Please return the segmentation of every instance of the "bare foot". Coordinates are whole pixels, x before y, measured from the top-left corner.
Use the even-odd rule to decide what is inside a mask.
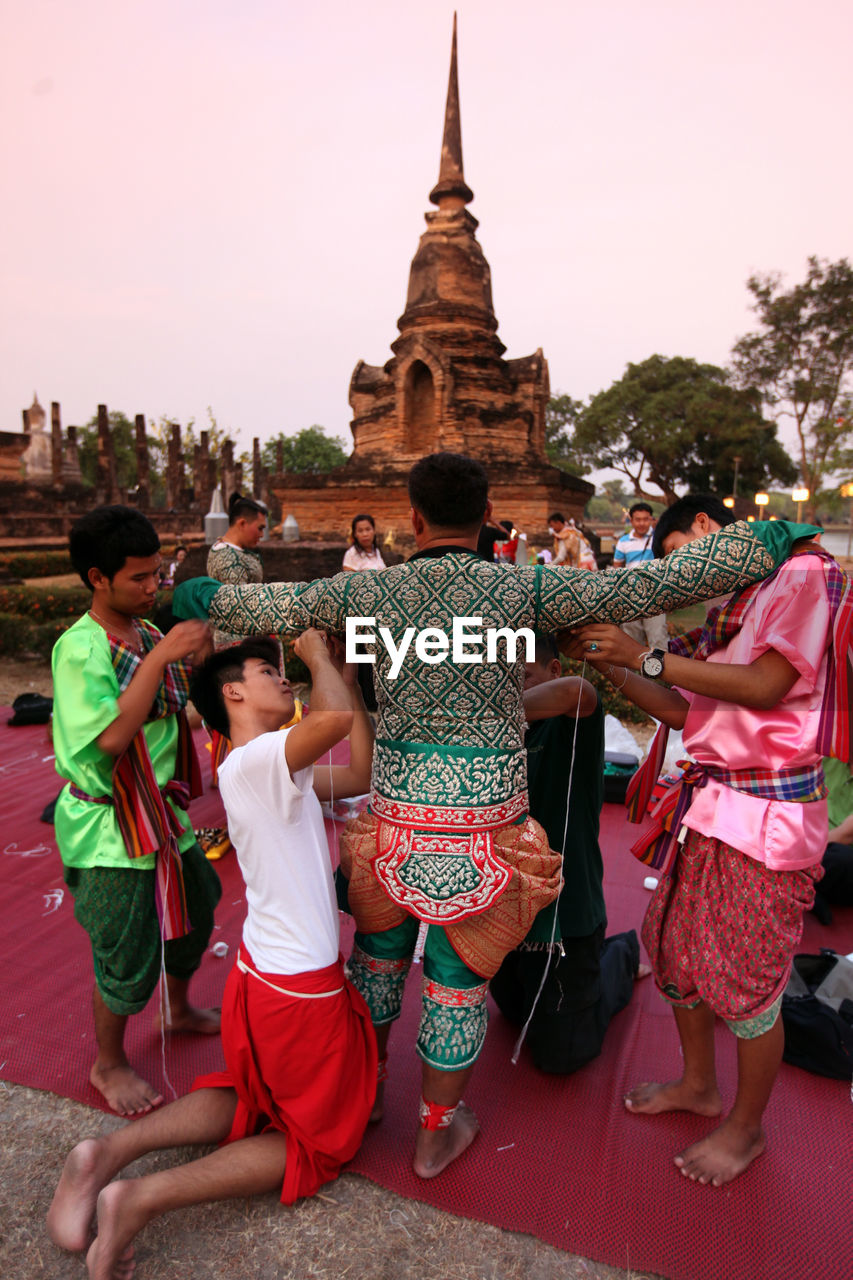
[[[657,1114],[678,1110],[687,1111],[712,1118],[721,1114],[722,1102],[715,1084],[703,1090],[692,1088],[682,1080],[661,1083],[643,1083],[633,1088],[623,1099],[626,1109],[632,1112],[644,1114]]]
[[[127,1280],[135,1270],[133,1238],[151,1217],[139,1208],[134,1179],[116,1181],[103,1188],[97,1199],[97,1236],[87,1255],[87,1266],[90,1280]]]
[[[184,1009],[177,1010],[172,1006],[170,1018],[166,1019],[163,1010],[154,1022],[159,1028],[165,1024],[165,1030],[172,1032],[185,1032],[198,1033],[206,1035],[217,1035],[220,1031],[220,1009],[201,1009],[187,1005]]]
[[[652,971],[651,967],[645,964],[639,963],[636,971],[634,974],[634,980],[639,981],[651,975]]]
[[[417,1176],[427,1180],[437,1176],[471,1144],[479,1131],[479,1124],[472,1110],[461,1101],[448,1128],[433,1131],[422,1128],[418,1130],[413,1168]]]
[[[135,1073],[127,1063],[108,1068],[102,1067],[96,1061],[90,1072],[90,1082],[103,1095],[111,1109],[121,1115],[130,1116],[147,1113],[164,1101],[163,1097],[149,1084]]]
[[[111,1171],[106,1168],[102,1153],[102,1145],[97,1139],[87,1139],[76,1145],[68,1155],[46,1219],[49,1237],[57,1246],[72,1251],[82,1251],[89,1245],[92,1235],[97,1196],[111,1176]]]
[[[756,1157],[766,1149],[766,1139],[762,1130],[744,1126],[732,1121],[730,1115],[721,1125],[705,1138],[694,1144],[681,1154],[675,1157],[675,1163],[684,1176],[700,1183],[720,1186],[731,1181],[745,1171]]]

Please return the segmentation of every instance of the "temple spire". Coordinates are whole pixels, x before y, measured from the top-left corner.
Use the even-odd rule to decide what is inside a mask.
[[[457,30],[456,15],[454,11],[451,58],[440,165],[439,179],[429,196],[430,201],[442,208],[461,208],[473,199],[473,193],[464,180],[457,66]]]

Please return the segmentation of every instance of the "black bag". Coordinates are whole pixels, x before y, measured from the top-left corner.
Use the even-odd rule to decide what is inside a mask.
[[[48,723],[52,714],[53,699],[37,693],[24,693],[15,698],[12,704],[14,714],[8,722],[10,726],[33,725],[43,725]]]
[[[785,1037],[784,1060],[805,1070],[828,1077],[847,1080],[853,1079],[853,962],[829,949],[823,949],[819,955],[800,954],[795,956],[791,975],[782,999],[782,1017]]]

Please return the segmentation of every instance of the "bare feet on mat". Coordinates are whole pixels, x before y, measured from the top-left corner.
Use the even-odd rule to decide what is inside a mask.
[[[641,1114],[657,1114],[678,1110],[687,1111],[709,1117],[719,1116],[722,1109],[722,1101],[715,1085],[700,1091],[681,1080],[662,1083],[644,1083],[634,1087],[623,1099],[626,1110]]]
[[[747,1169],[754,1159],[764,1151],[766,1144],[765,1136],[762,1130],[737,1124],[729,1116],[716,1130],[675,1157],[675,1163],[684,1176],[700,1183],[720,1186],[733,1180]]]
[[[121,1115],[131,1117],[149,1112],[164,1101],[163,1096],[152,1086],[136,1074],[127,1062],[111,1067],[103,1067],[96,1062],[90,1072],[90,1082],[104,1097],[111,1109]]]
[[[137,1204],[132,1180],[114,1182],[103,1189],[97,1200],[97,1236],[88,1252],[86,1261],[90,1280],[129,1280],[135,1269],[133,1238],[151,1217],[142,1212]]]
[[[441,1173],[470,1146],[479,1131],[479,1124],[472,1110],[461,1101],[451,1123],[446,1129],[430,1130],[419,1128],[413,1165],[414,1172],[422,1179],[430,1179]]]
[[[220,1008],[210,1009],[200,1009],[189,1005],[182,1009],[171,1008],[171,1016],[167,1019],[162,1011],[155,1019],[155,1025],[171,1032],[187,1032],[208,1035],[217,1035],[220,1031]]]
[[[652,971],[651,966],[641,963],[639,963],[634,975],[634,980],[639,981],[651,975]]]
[[[97,1198],[112,1173],[104,1165],[102,1146],[95,1138],[79,1142],[68,1155],[46,1219],[48,1232],[52,1241],[61,1248],[76,1252],[84,1250],[91,1242]]]

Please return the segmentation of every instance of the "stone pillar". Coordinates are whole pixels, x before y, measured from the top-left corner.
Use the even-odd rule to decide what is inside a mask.
[[[224,505],[227,512],[230,495],[238,489],[239,483],[236,477],[234,458],[234,444],[229,438],[223,442],[221,460],[221,486]]]
[[[279,438],[276,442],[276,468],[277,474],[281,474],[284,469],[284,454],[283,441]]]
[[[150,505],[150,467],[145,415],[138,413],[135,417],[135,450],[137,466],[137,504],[140,509],[147,509]]]
[[[69,426],[67,430],[67,434],[63,467],[63,478],[65,482],[80,483],[82,479],[78,450],[77,435],[77,427]]]
[[[53,484],[58,486],[62,484],[63,476],[63,445],[60,410],[60,404],[56,402],[51,402],[51,456]]]
[[[169,430],[167,463],[166,474],[166,505],[168,510],[178,510],[182,503],[185,480],[181,436],[181,430],[179,424],[171,423]]]
[[[97,413],[98,427],[98,444],[96,474],[96,496],[99,503],[116,503],[119,499],[116,477],[115,460],[113,445],[109,424],[107,405],[98,405]]]
[[[195,446],[193,462],[193,497],[202,512],[207,512],[209,505],[211,489],[210,480],[210,470],[209,435],[208,431],[201,431],[199,444]]]
[[[257,500],[261,498],[262,482],[263,479],[262,474],[260,450],[259,438],[255,437],[253,441],[252,464],[252,487],[253,497]]]

